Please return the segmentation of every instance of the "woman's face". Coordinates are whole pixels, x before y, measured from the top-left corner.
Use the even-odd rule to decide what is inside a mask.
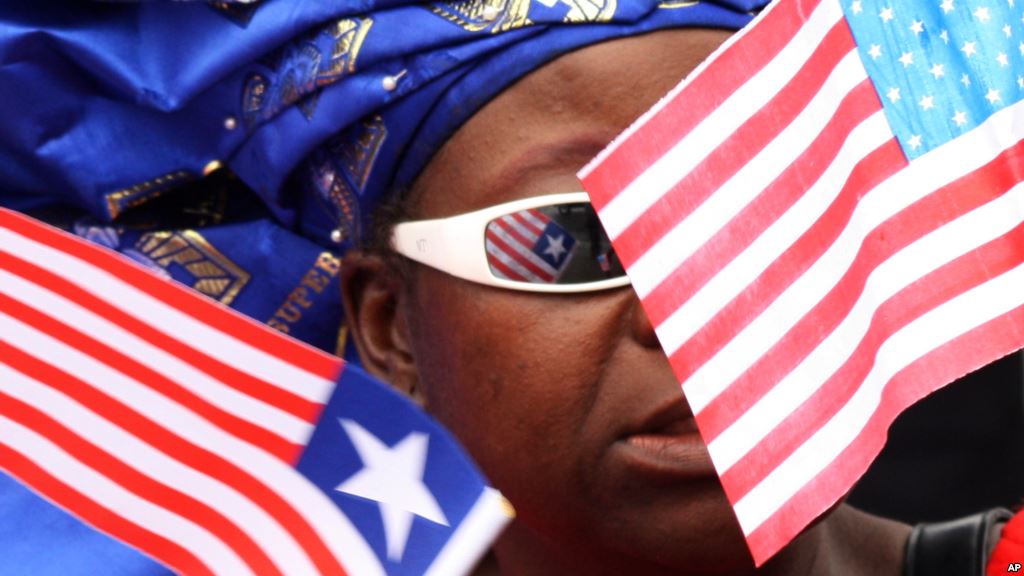
[[[576,295],[548,295],[510,291],[473,284],[417,264],[401,291],[396,324],[415,375],[414,395],[459,437],[490,479],[516,507],[519,519],[498,548],[499,558],[516,545],[551,547],[580,567],[580,556],[595,562],[582,572],[633,570],[646,562],[692,569],[750,565],[746,549],[680,389],[631,288]],[[468,121],[446,144],[419,179],[411,194],[413,219],[453,215],[524,197],[581,190],[574,173],[689,72],[728,36],[729,32],[679,29],[595,45],[560,58],[509,88]]]

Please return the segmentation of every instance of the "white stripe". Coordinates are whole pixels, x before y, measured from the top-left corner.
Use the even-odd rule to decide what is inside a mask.
[[[234,552],[202,527],[145,500],[126,490],[118,484],[77,460],[45,437],[5,417],[0,414],[0,442],[27,457],[36,465],[54,477],[60,479],[72,488],[103,507],[115,511],[117,515],[181,546],[196,556],[200,562],[217,574],[249,574],[253,573]]]
[[[954,338],[988,321],[1019,307],[1022,303],[1021,287],[1024,283],[1024,265],[1021,265],[931,310],[896,333],[884,343],[879,351],[876,364],[850,401],[812,437],[733,506],[744,532],[748,535],[759,527],[800,489],[836,459],[842,451],[859,435],[878,406],[882,392],[891,378],[910,363]]]
[[[803,361],[708,446],[717,470],[723,474],[824,384],[851,356],[869,329],[878,306],[912,283],[958,257],[1010,231],[1024,220],[1024,184],[1015,187],[1009,192],[922,237],[893,255],[871,272],[860,297],[846,317]]]
[[[545,283],[549,280],[541,278],[525,267],[518,261],[513,258],[489,239],[485,239],[485,246],[488,253],[510,268],[517,273],[521,277],[514,280],[519,281],[523,278],[529,281],[540,283]]]
[[[852,130],[836,157],[819,179],[784,213],[763,231],[743,252],[723,267],[687,300],[655,328],[660,341],[668,354],[672,354],[712,319],[723,308],[753,282],[823,214],[835,200],[854,168],[868,154],[892,138],[883,112],[877,112]],[[699,411],[710,401],[698,385],[688,400],[695,411]],[[689,382],[699,382],[699,375],[695,381],[692,377]]]
[[[538,239],[540,233],[527,227],[510,216],[506,216],[495,221],[488,225],[488,229],[500,230],[504,230],[505,227],[513,229],[525,238],[531,243],[535,243]]]
[[[679,83],[650,108],[639,117],[596,156],[592,159],[576,174],[580,180],[586,180],[595,169],[604,162],[606,158],[612,154],[663,109],[674,100],[677,95],[685,89],[692,79],[699,77],[703,70],[711,65],[734,44],[738,42],[755,26],[777,8],[779,2],[771,2],[762,10],[743,28],[730,36],[692,71],[683,81]]]
[[[0,390],[57,420],[90,443],[101,448],[111,456],[160,484],[170,487],[199,501],[219,512],[240,531],[248,535],[271,559],[284,574],[312,574],[317,570],[298,543],[262,508],[222,483],[172,458],[49,386],[0,363]]]
[[[513,517],[511,506],[499,492],[486,486],[483,491],[424,574],[426,576],[445,576],[453,574],[469,574],[473,569],[487,548],[484,544],[492,542]]]
[[[323,403],[334,388],[334,383],[263,352],[213,327],[182,312],[98,267],[64,252],[19,235],[8,229],[0,228],[0,250],[31,262],[46,263],[46,268],[75,283],[83,289],[113,306],[149,325],[158,327],[170,337],[197,348],[227,365],[273,384],[287,383],[288,390],[308,400]]]
[[[761,70],[732,94],[725,102],[706,117],[683,138],[610,201],[600,212],[600,217],[609,237],[614,240],[632,223],[678,181],[680,175],[688,173],[712,151],[728,138],[764,104],[764,95],[778,93],[802,67],[808,57],[831,29],[843,16],[838,2],[822,1],[790,42]]]
[[[315,426],[295,416],[231,387],[195,368],[190,364],[134,335],[86,308],[51,291],[45,287],[0,269],[0,291],[71,326],[148,367],[226,412],[265,429],[293,444],[305,445]]]
[[[0,313],[0,338],[31,355],[46,350],[46,362],[75,376],[196,446],[214,453],[258,479],[303,516],[338,559],[344,559],[346,570],[355,573],[356,567],[368,574],[384,574],[379,561],[357,530],[325,494],[286,463],[216,427],[186,407],[168,401],[151,389],[33,328]]]
[[[851,90],[868,77],[855,49],[843,58],[799,115],[753,158],[739,170],[704,202],[646,251],[628,270],[632,283],[640,298],[644,298],[683,262],[708,241],[742,211],[771,183],[797,160],[820,133],[828,118],[832,118],[841,103]]]
[[[699,412],[753,363],[763,355],[833,288],[849,268],[866,236],[880,224],[909,205],[954,180],[979,168],[1002,152],[995,145],[1009,146],[1012,133],[1004,126],[1024,125],[1024,104],[1017,103],[992,115],[984,125],[916,159],[907,167],[881,183],[863,197],[854,211],[849,224],[819,259],[778,298],[691,376],[683,386],[689,402],[695,412]],[[794,240],[777,240],[787,246]],[[663,343],[670,354],[672,349]]]
[[[546,227],[547,223],[533,214],[532,211],[527,209],[515,213],[525,220],[532,227],[534,231],[533,233],[535,237],[539,237]]]
[[[540,268],[554,277],[557,271],[547,262],[527,247],[523,245],[514,237],[505,230],[499,227],[494,227],[491,230],[517,253],[530,262]]]

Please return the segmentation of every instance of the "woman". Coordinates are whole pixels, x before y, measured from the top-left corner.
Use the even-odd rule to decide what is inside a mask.
[[[401,259],[383,249],[349,256],[342,276],[346,311],[361,360],[372,373],[407,392],[456,433],[494,483],[516,506],[518,518],[494,548],[503,574],[734,574],[754,572],[743,539],[667,360],[631,287],[583,293],[550,295],[485,286]],[[446,217],[525,198],[579,190],[574,173],[730,35],[726,32],[709,30],[662,31],[590,46],[569,54],[531,73],[483,107],[446,142],[409,191],[402,221]],[[909,527],[839,507],[758,572],[766,574],[900,574]],[[485,250],[482,242],[465,250]]]

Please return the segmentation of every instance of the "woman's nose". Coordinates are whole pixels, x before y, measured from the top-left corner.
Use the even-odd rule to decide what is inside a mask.
[[[631,330],[634,338],[644,347],[655,348],[660,346],[653,326],[638,297],[634,295],[631,312],[632,316],[631,321]]]

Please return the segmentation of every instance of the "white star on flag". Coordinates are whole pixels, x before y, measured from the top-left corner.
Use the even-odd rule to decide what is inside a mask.
[[[963,126],[966,122],[966,113],[962,111],[956,111],[953,117],[952,116],[952,121],[959,127]]]
[[[970,78],[969,78],[968,74],[964,73],[961,78],[961,82],[965,87],[969,87],[971,84]]]
[[[950,13],[954,8],[954,4],[953,0],[943,0],[940,6],[944,13]]]
[[[877,44],[872,44],[868,50],[868,54],[874,59],[876,59],[881,56],[882,52],[881,51],[881,46]],[[1024,43],[1021,44],[1024,46]],[[1021,49],[1024,50],[1024,48]]]
[[[879,15],[881,19],[885,22],[889,22],[894,18],[893,14],[893,10],[890,6],[886,8],[882,9]]]
[[[996,57],[996,61],[1001,65],[999,66],[1004,67],[1008,66],[1008,56],[1004,53],[999,53]]]
[[[928,110],[934,107],[933,96],[929,95],[930,96],[923,96],[919,102],[920,107],[924,110]]]
[[[948,31],[947,30],[943,30],[940,34],[940,37],[946,45],[949,41]]]
[[[544,250],[544,254],[550,254],[556,262],[557,262],[566,251],[563,245],[565,237],[560,234],[556,239],[549,235],[545,235],[548,241],[548,247]]]
[[[337,486],[337,491],[375,501],[379,504],[385,531],[389,560],[401,561],[412,524],[414,515],[447,526],[448,522],[436,499],[422,481],[426,461],[429,435],[419,432],[412,432],[391,448],[355,421],[346,419],[338,419],[363,462],[364,468]]]
[[[889,89],[886,95],[890,101],[894,103],[900,101],[900,92],[899,88],[894,87]]]
[[[976,54],[976,43],[972,41],[970,42],[965,42],[961,49],[961,50],[968,58]]]
[[[985,23],[989,21],[990,19],[989,9],[986,7],[978,7],[973,14],[980,22]]]
[[[851,10],[853,14],[860,14],[862,11],[862,4],[860,0],[854,0],[851,4]]]
[[[913,64],[913,54],[910,52],[904,52],[898,60],[902,63],[905,68]]]
[[[1005,24],[1002,30],[1007,38],[1010,38],[1012,35],[1012,30],[1009,24]]]
[[[909,28],[916,35],[923,33],[923,21],[919,20],[914,20]]]
[[[916,149],[920,147],[922,143],[921,141],[922,139],[920,135],[915,134],[910,137],[907,142],[912,149]]]
[[[937,79],[944,76],[944,64],[935,63],[929,71],[933,76],[936,80]]]
[[[989,89],[985,96],[988,101],[993,104],[1001,100],[1000,91],[996,89]]]

